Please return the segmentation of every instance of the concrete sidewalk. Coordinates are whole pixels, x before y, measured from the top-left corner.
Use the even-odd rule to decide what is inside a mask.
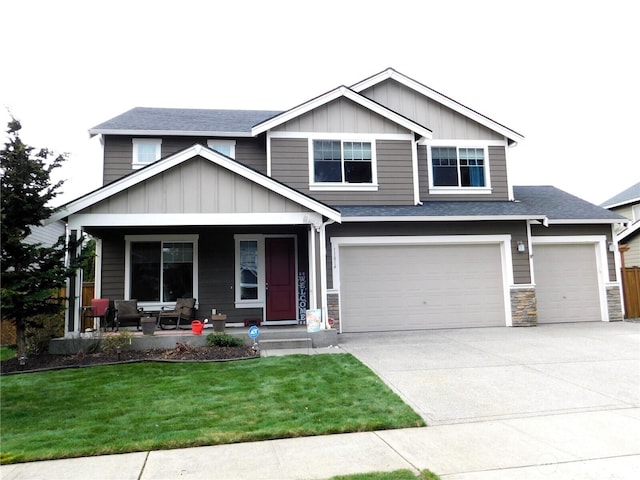
[[[4,480],[83,480],[87,479],[140,480],[174,479],[273,480],[326,479],[336,475],[402,469],[420,470],[428,469],[448,480],[523,479],[636,479],[640,468],[640,407],[600,412],[587,412],[408,429],[334,435],[217,446],[38,462],[1,466],[0,477]]]

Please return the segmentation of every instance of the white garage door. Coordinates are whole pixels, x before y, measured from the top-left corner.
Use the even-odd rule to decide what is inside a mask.
[[[595,246],[591,244],[533,244],[533,256],[536,290],[538,323],[550,323],[592,321],[601,321],[600,296],[598,284],[598,277]]]
[[[342,332],[383,331],[505,325],[505,297],[500,246],[496,244],[466,245],[398,245],[340,246],[340,295]]]

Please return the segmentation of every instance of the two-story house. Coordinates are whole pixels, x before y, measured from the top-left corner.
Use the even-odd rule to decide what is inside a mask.
[[[340,332],[380,331],[485,326],[512,326],[554,322],[621,320],[620,285],[612,231],[624,218],[550,186],[513,187],[508,175],[509,151],[524,137],[513,130],[390,68],[349,87],[342,86],[283,112],[255,111],[134,108],[89,130],[91,135],[100,135],[104,146],[103,187],[67,204],[53,219],[65,219],[74,235],[87,232],[97,239],[96,296],[114,299],[135,299],[148,311],[171,305],[180,297],[197,297],[199,318],[205,318],[214,307],[232,322],[258,317],[267,325],[298,323],[308,309],[322,309],[324,319],[331,316]],[[69,306],[68,335],[79,332],[79,305]]]

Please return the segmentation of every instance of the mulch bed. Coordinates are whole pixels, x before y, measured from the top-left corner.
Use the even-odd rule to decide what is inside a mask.
[[[26,365],[21,366],[17,357],[0,362],[0,373],[4,374],[90,366],[142,361],[177,361],[181,362],[216,361],[256,358],[259,354],[254,351],[251,346],[233,347],[195,347],[180,343],[173,349],[160,349],[140,351],[123,351],[119,355],[114,351],[104,351],[93,353],[83,353],[72,355],[58,355],[44,354],[27,358]]]

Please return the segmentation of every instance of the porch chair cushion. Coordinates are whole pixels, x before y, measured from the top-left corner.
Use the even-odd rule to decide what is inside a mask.
[[[184,320],[190,329],[190,321],[195,318],[196,308],[195,309],[196,298],[177,298],[174,310],[164,310],[159,313],[159,324],[161,329],[165,329],[167,325],[173,325],[175,320],[175,329],[180,328],[180,322]]]
[[[115,300],[115,309],[116,313],[115,318],[115,330],[118,330],[120,326],[124,326],[126,325],[131,326],[135,325],[139,331],[141,327],[142,308],[138,308],[136,298],[131,300]]]
[[[101,327],[104,331],[109,326],[113,326],[114,308],[113,301],[105,298],[96,298],[91,300],[91,307],[83,307],[84,311],[83,317],[86,325],[86,319],[93,319],[94,321],[89,328],[93,328],[98,331]]]

